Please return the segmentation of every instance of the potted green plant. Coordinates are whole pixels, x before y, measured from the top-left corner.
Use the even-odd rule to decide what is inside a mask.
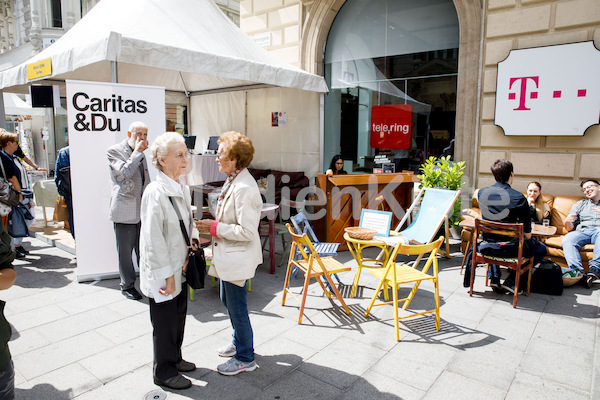
[[[425,187],[444,188],[454,190],[459,190],[463,184],[462,177],[466,165],[464,161],[456,162],[451,161],[451,156],[442,157],[438,158],[432,155],[421,165],[420,170],[422,174],[417,175],[420,180],[420,184],[419,188]],[[451,225],[457,225],[460,221],[461,200],[459,196],[454,206],[454,212],[449,221]]]

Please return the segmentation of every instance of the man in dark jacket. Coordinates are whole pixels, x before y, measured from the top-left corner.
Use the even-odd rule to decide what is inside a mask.
[[[71,234],[75,239],[74,229],[71,185],[70,170],[70,152],[69,145],[59,150],[56,162],[55,171],[55,181],[59,194],[63,196],[66,203],[69,216],[68,222]]]
[[[524,195],[511,187],[514,177],[513,165],[509,160],[500,159],[495,161],[491,167],[496,183],[490,187],[482,188],[477,195],[483,219],[503,223],[523,223],[525,240],[523,251],[523,257],[534,257],[534,265],[542,261],[547,252],[545,245],[531,237],[531,219],[528,202]],[[491,254],[507,257],[515,256],[518,250],[518,243],[504,236],[489,234],[482,238],[490,244],[481,248],[482,252],[486,246]],[[501,286],[500,284],[500,272],[498,266],[491,266],[491,285],[495,290],[499,287],[514,294],[515,274],[513,270]]]

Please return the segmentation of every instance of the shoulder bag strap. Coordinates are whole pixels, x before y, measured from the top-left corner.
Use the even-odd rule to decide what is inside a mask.
[[[2,176],[8,183],[8,179],[6,175],[2,159],[0,156],[0,167],[2,170],[2,171],[3,176]]]
[[[169,199],[171,203],[174,208],[177,215],[179,219],[181,231],[182,231],[187,247],[190,248],[190,242],[189,237],[182,218],[180,213],[177,207],[174,203],[173,199],[174,198],[169,196]]]

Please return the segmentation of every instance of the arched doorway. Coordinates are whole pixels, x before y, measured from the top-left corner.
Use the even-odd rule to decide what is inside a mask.
[[[325,78],[331,91],[325,98],[324,161],[339,153],[353,171],[372,172],[384,160],[395,163],[395,170],[417,170],[428,156],[453,155],[458,68],[459,29],[457,16],[452,0],[347,0],[338,13],[329,31],[324,58]]]
[[[476,161],[478,148],[481,68],[481,60],[482,48],[481,42],[482,24],[482,12],[480,0],[454,0],[455,11],[460,22],[459,27],[459,39],[458,68],[455,135],[454,159],[467,161],[467,167],[464,177],[470,187],[476,174]],[[302,68],[310,72],[324,75],[325,64],[324,59],[326,42],[333,22],[346,0],[303,1],[303,17],[301,58]],[[323,160],[327,165],[329,160]]]

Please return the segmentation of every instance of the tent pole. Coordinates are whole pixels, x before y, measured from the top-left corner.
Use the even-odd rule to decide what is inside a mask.
[[[117,62],[115,61],[111,61],[111,82],[114,83],[118,83],[118,79]]]
[[[5,107],[3,99],[3,91],[4,90],[0,89],[0,121],[2,121],[2,128],[6,129],[6,122]]]

